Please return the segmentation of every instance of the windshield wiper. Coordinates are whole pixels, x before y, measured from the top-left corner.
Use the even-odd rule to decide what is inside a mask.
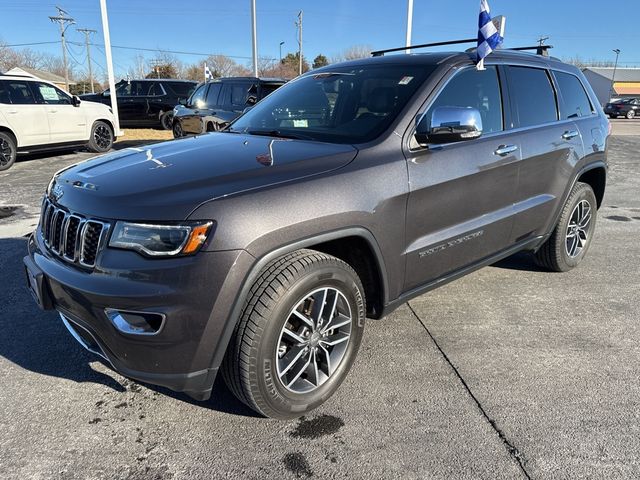
[[[312,140],[314,139],[306,135],[302,135],[295,133],[283,132],[279,130],[247,130],[246,133],[253,135],[267,136],[274,137],[291,139],[304,140]]]

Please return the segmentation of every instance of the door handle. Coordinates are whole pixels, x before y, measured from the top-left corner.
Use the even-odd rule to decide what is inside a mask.
[[[579,132],[575,130],[571,130],[563,133],[562,138],[565,140],[570,140],[578,136],[579,134]]]
[[[58,110],[54,109],[49,110],[50,113],[57,113]]]
[[[504,156],[514,152],[518,150],[518,146],[514,145],[500,145],[494,152],[494,154],[500,156]]]
[[[18,112],[18,110],[14,109],[13,110],[9,110],[8,113],[11,114],[17,114]]]

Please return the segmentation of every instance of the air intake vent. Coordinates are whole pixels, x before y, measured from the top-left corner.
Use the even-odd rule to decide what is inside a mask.
[[[109,224],[92,219],[87,219],[81,216],[64,210],[45,198],[42,209],[40,227],[44,242],[50,251],[60,257],[72,263],[78,263],[85,267],[94,267],[99,250],[109,228]]]

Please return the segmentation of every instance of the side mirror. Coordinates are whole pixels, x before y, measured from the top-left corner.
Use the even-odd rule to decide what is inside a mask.
[[[440,144],[464,141],[479,138],[482,134],[482,121],[480,113],[477,109],[470,107],[445,107],[436,107],[429,118],[425,115],[421,118],[417,126],[415,134],[416,141],[423,146],[430,144]]]
[[[72,98],[72,105],[75,107],[79,107],[81,103],[81,99],[76,95],[73,95]]]
[[[251,106],[255,105],[257,102],[257,97],[254,95],[249,95],[246,101],[246,105]]]
[[[183,106],[186,106],[187,104],[187,99],[181,98],[179,100],[179,104]]]
[[[104,97],[110,97],[110,92],[111,91],[107,90],[103,92],[102,95]]]

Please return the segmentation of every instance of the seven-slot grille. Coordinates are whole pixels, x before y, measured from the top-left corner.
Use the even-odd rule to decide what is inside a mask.
[[[50,251],[68,261],[79,264],[85,267],[94,267],[101,242],[108,230],[109,224],[92,219],[87,219],[79,215],[68,212],[56,206],[45,197],[43,204],[40,223],[44,243]]]

